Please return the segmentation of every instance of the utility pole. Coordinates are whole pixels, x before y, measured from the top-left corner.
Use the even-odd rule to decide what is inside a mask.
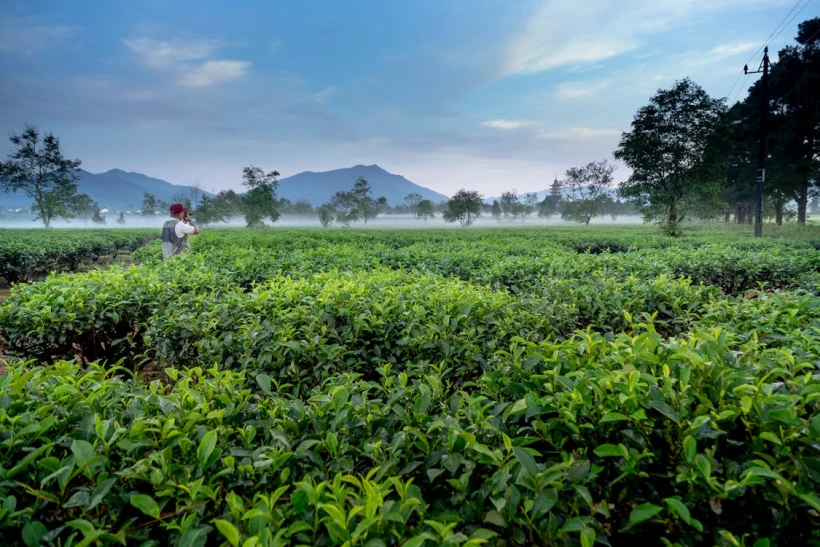
[[[754,233],[755,238],[762,237],[763,207],[763,189],[765,182],[765,167],[766,151],[767,121],[769,105],[768,79],[769,67],[768,47],[765,46],[763,59],[758,70],[749,72],[748,65],[744,65],[744,74],[762,73],[761,84],[762,91],[761,96],[760,128],[758,158],[758,165],[756,183],[756,201],[755,205],[756,211]]]

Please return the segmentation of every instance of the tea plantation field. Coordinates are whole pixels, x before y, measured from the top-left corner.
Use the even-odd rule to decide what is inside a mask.
[[[0,339],[10,359],[0,381],[0,545],[340,545],[385,546],[482,545],[819,545],[820,536],[820,232],[811,230],[758,240],[733,231],[690,231],[681,239],[664,238],[649,228],[616,229],[368,230],[212,230],[193,239],[194,253],[164,263],[156,241],[135,251],[136,266],[51,275],[42,282],[16,285],[0,305]]]

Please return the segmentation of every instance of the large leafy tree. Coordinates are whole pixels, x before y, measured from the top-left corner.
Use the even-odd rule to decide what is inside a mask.
[[[319,217],[320,223],[322,227],[327,228],[331,227],[333,222],[335,219],[336,212],[332,205],[327,203],[320,206],[317,211]]]
[[[592,218],[602,213],[607,195],[606,191],[613,180],[614,166],[605,159],[600,161],[593,161],[582,167],[574,167],[567,170],[565,179],[562,183],[568,190],[562,213],[562,219],[588,224]]]
[[[415,208],[416,210],[416,217],[426,222],[430,218],[435,218],[435,206],[432,201],[427,199],[422,199],[424,200],[419,201]]]
[[[473,224],[481,215],[481,208],[483,201],[483,197],[478,191],[468,191],[461,188],[447,203],[447,207],[442,215],[445,222],[459,222],[462,227],[467,227]]]
[[[492,217],[498,221],[500,221],[502,214],[502,209],[500,204],[498,200],[494,200],[491,207],[491,213]]]
[[[797,45],[785,47],[778,52],[778,60],[773,66],[771,72],[770,99],[770,120],[769,159],[767,163],[767,192],[776,202],[794,199],[797,204],[798,223],[805,223],[808,202],[820,177],[820,18],[814,18],[799,24],[796,40]],[[761,98],[761,85],[759,81],[751,90],[745,102],[757,113]],[[769,172],[772,176],[769,185]]]
[[[533,192],[523,194],[514,209],[514,216],[519,218],[524,222],[535,210],[538,204],[538,200],[537,193]]]
[[[415,192],[405,195],[405,204],[409,212],[416,215],[418,209],[419,203],[424,199],[421,195]]]
[[[268,219],[272,222],[276,222],[280,216],[279,204],[276,194],[279,173],[275,171],[267,173],[254,165],[243,169],[243,185],[249,189],[242,200],[242,207],[247,226],[251,228],[265,226],[264,220]]]
[[[86,223],[90,220],[95,224],[106,225],[106,219],[100,213],[101,209],[100,205],[89,196],[83,193],[77,195],[73,201],[73,207],[75,216],[81,219]]]
[[[719,147],[721,122],[726,109],[723,99],[713,99],[699,86],[689,79],[677,81],[670,89],[661,89],[650,99],[649,104],[639,109],[631,125],[631,131],[623,133],[615,157],[632,169],[632,175],[618,187],[620,195],[636,206],[647,221],[656,221],[666,225],[669,234],[675,234],[688,209],[704,197],[718,194],[725,178],[724,159]]]
[[[516,189],[502,193],[500,201],[500,207],[504,218],[506,219],[512,216],[514,217],[516,212],[516,208],[519,203],[519,197]]]
[[[359,219],[360,213],[357,207],[357,202],[356,197],[351,191],[337,191],[332,197],[329,204],[333,211],[335,211],[335,219],[345,227],[349,227],[351,223],[355,223]]]
[[[82,161],[68,159],[64,157],[60,147],[59,139],[49,132],[43,136],[35,126],[27,125],[21,133],[11,135],[10,139],[15,148],[8,156],[7,161],[0,163],[0,189],[7,193],[20,191],[33,201],[31,209],[44,224],[47,229],[55,218],[74,218],[77,214],[78,191],[76,182],[78,169]]]
[[[351,191],[359,217],[367,224],[368,220],[375,219],[381,211],[385,209],[387,205],[387,201],[385,197],[381,197],[375,200],[372,196],[372,189],[368,181],[364,177],[359,177],[356,181]]]

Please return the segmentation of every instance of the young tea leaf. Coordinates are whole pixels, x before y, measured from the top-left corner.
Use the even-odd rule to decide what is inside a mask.
[[[130,497],[130,504],[141,511],[145,514],[155,519],[158,519],[160,515],[159,507],[152,497],[144,494],[135,494]]]

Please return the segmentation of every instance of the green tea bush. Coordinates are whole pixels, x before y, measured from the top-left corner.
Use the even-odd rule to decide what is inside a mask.
[[[163,261],[155,242],[133,252],[140,266],[50,276],[42,282],[16,286],[0,305],[0,338],[5,352],[18,358],[0,378],[0,543],[12,545],[167,544],[192,545],[633,545],[808,545],[820,543],[820,411],[820,334],[817,257],[810,234],[757,240],[732,230],[692,230],[673,240],[643,229],[526,229],[458,231],[298,230],[209,230],[196,238],[192,254]]]
[[[85,260],[93,261],[103,254],[129,253],[151,240],[159,237],[155,230],[63,230],[55,231],[8,229],[0,229],[0,275],[9,283],[29,280],[34,275],[66,270],[71,272],[76,271],[80,263]]]

